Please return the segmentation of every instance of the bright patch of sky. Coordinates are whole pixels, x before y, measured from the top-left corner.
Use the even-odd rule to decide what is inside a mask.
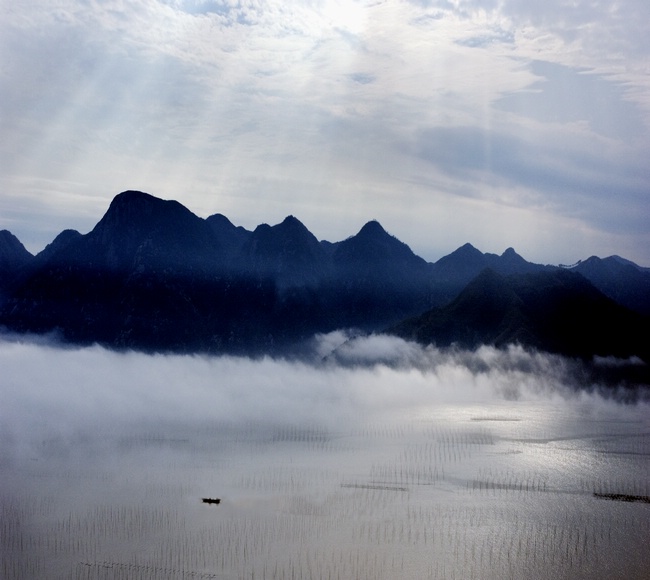
[[[483,251],[500,253],[511,245],[530,261],[567,264],[590,255],[622,255],[648,267],[650,260],[650,7],[647,2],[487,0],[269,1],[192,0],[74,1],[16,3],[0,0],[0,228],[12,231],[33,252],[39,251],[65,227],[88,232],[105,212],[112,197],[124,189],[140,189],[160,197],[177,200],[202,217],[219,212],[248,229],[295,214],[318,238],[337,241],[355,233],[372,218],[431,262],[468,241]]]

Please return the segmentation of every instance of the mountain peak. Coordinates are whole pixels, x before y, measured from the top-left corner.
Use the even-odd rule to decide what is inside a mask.
[[[279,230],[292,231],[297,232],[308,233],[310,238],[313,237],[311,233],[302,222],[292,215],[288,215],[279,225],[274,226],[274,229]]]
[[[389,235],[379,222],[376,220],[371,220],[364,225],[358,233],[357,236],[366,237],[373,237]]]
[[[272,226],[265,224],[259,224],[242,246],[240,254],[241,264],[260,275],[273,277],[280,287],[310,285],[314,284],[322,277],[325,270],[325,251],[310,231],[295,216],[289,215],[279,224]]]
[[[468,256],[472,255],[473,256],[483,255],[484,254],[470,243],[468,242],[461,246],[450,255]]]
[[[138,190],[126,190],[114,196],[113,203],[128,203],[140,200],[146,200],[150,201],[160,199],[152,195]]]
[[[456,271],[458,268],[469,271],[464,276],[466,282],[480,272],[483,268],[487,266],[485,255],[469,243],[466,243],[451,253],[439,259],[435,265],[438,270],[445,272],[450,269]]]
[[[454,301],[442,308],[433,309],[415,318],[404,321],[392,330],[404,338],[445,346],[455,344],[472,349],[481,344],[491,344],[499,347],[509,344],[518,343],[524,346],[574,357],[590,358],[595,354],[622,357],[639,356],[646,361],[649,349],[634,337],[646,327],[644,319],[610,300],[582,276],[565,270],[542,271],[504,276],[490,269],[485,269],[464,288]]]
[[[42,261],[48,260],[52,257],[75,241],[83,237],[81,233],[73,229],[66,229],[57,235],[54,240],[43,249],[37,256],[38,259]]]
[[[220,213],[215,214],[211,215],[205,220],[215,227],[235,228],[234,224],[224,215]]]
[[[526,263],[526,260],[513,249],[515,248],[509,247],[501,254],[500,258],[507,263]]]
[[[173,263],[182,267],[219,261],[219,243],[206,220],[201,219],[180,203],[173,200],[164,200],[140,191],[128,190],[117,195],[112,201],[106,213],[92,231],[87,235],[89,243],[103,249],[98,251],[112,268],[129,268],[135,261],[153,264]]]
[[[289,215],[285,217],[285,218],[281,223],[286,225],[297,224],[303,225],[299,220],[292,215]]]
[[[115,196],[106,213],[94,229],[102,230],[107,226],[111,228],[116,227],[133,227],[139,230],[143,227],[150,226],[154,223],[166,222],[171,225],[175,219],[185,218],[189,215],[199,219],[180,203],[172,200],[164,200],[144,192],[133,190],[127,190]]]
[[[350,273],[355,277],[365,278],[376,276],[378,272],[384,271],[379,277],[391,277],[397,279],[408,269],[421,270],[426,267],[426,262],[421,258],[415,255],[408,246],[386,231],[377,220],[373,220],[366,223],[357,234],[337,244],[333,256],[335,262],[340,271]]]
[[[7,230],[0,230],[0,270],[17,267],[30,261],[33,257],[31,253],[26,249],[16,236]]]

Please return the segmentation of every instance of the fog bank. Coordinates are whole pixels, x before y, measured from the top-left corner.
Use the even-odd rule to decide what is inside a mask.
[[[265,358],[158,355],[110,351],[100,347],[72,348],[13,336],[0,341],[0,470],[4,477],[0,494],[1,577],[31,580],[111,578],[128,571],[129,578],[296,578],[488,578],[523,577],[544,580],[568,574],[576,578],[635,577],[648,568],[647,550],[648,442],[650,408],[643,392],[635,404],[620,404],[608,388],[581,381],[579,363],[514,347],[501,351],[486,346],[472,351],[427,349],[389,336],[352,337],[340,332],[314,338],[311,355],[301,361]],[[620,361],[596,360],[601,367],[615,367]],[[206,497],[222,499],[218,507],[201,502]]]
[[[586,383],[570,383],[581,376],[576,363],[557,356],[528,352],[515,346],[503,351],[484,346],[475,351],[427,349],[391,336],[350,337],[340,332],[314,338],[313,360],[300,362],[268,358],[254,359],[226,356],[149,355],[133,352],[118,353],[97,346],[86,348],[62,348],[58,345],[4,338],[0,343],[1,390],[3,401],[0,413],[4,441],[33,439],[39,430],[70,435],[77,429],[115,428],[122,424],[155,422],[218,421],[287,422],[332,425],[365,415],[446,403],[486,404],[501,399],[524,400],[554,397],[604,404],[598,392],[616,397],[616,390]],[[647,399],[647,391],[638,391],[637,398]]]

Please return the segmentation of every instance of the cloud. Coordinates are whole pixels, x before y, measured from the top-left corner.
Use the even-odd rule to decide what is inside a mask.
[[[210,0],[103,2],[83,10],[71,0],[51,8],[47,3],[11,6],[0,24],[0,48],[8,61],[0,77],[0,128],[5,138],[0,146],[0,227],[11,229],[33,251],[39,250],[65,227],[88,231],[115,194],[131,187],[180,201],[202,216],[220,212],[248,228],[295,213],[323,239],[342,240],[372,216],[388,224],[395,233],[433,260],[467,241],[492,240],[487,252],[508,247],[548,254],[539,261],[572,261],[562,247],[584,248],[587,253],[621,254],[645,264],[649,239],[639,224],[646,211],[649,93],[647,74],[647,4],[635,0],[625,4],[551,2],[543,7],[524,2],[351,2],[233,2]],[[490,144],[494,162],[488,164],[476,144]]]
[[[485,345],[473,351],[453,348],[441,350],[433,346],[426,347],[392,336],[379,334],[366,336],[351,336],[345,341],[334,347],[324,359],[335,365],[347,368],[370,368],[378,366],[408,372],[415,370],[428,375],[444,384],[449,377],[471,384],[492,384],[492,394],[507,395],[510,399],[530,394],[528,387],[534,392],[570,392],[573,383],[572,374],[577,365],[559,356],[530,352],[513,345],[502,351]],[[342,339],[339,331],[331,335],[318,336],[317,341],[318,346],[336,344]]]
[[[30,430],[39,425],[65,434],[76,427],[85,430],[146,421],[234,421],[315,423],[330,425],[361,413],[443,402],[482,401],[519,398],[528,400],[556,395],[574,397],[591,385],[574,385],[579,365],[562,357],[530,352],[514,346],[502,351],[486,346],[473,351],[424,347],[386,335],[356,336],[340,331],[315,337],[311,348],[314,355],[302,360],[174,355],[146,355],[134,352],[116,352],[97,347],[79,348],[58,346],[53,337],[32,338],[6,335],[0,343],[0,363],[3,369],[1,422],[9,429],[23,434],[21,438],[31,439]],[[609,360],[597,364],[615,366],[618,362]]]
[[[643,236],[646,213],[628,213],[628,209],[634,208],[638,211],[646,194],[650,175],[644,162],[633,147],[613,144],[581,129],[571,131],[552,125],[534,132],[517,130],[505,122],[499,129],[489,130],[475,126],[439,127],[422,128],[413,146],[418,155],[463,184],[459,189],[465,195],[481,198],[489,197],[492,201],[523,208],[546,210],[558,215],[575,217],[606,232],[620,232],[624,222],[629,232]],[[625,177],[617,173],[623,165],[628,169]],[[494,198],[494,191],[500,189],[508,191]],[[612,203],[612,192],[616,192],[616,202]]]
[[[373,75],[365,73],[351,73],[349,76],[351,80],[357,83],[362,84],[369,84],[375,81],[376,77]]]
[[[454,418],[469,412],[489,415],[491,409],[536,409],[539,404],[586,416],[617,412],[614,400],[637,404],[639,417],[650,400],[650,391],[619,389],[594,384],[575,362],[514,347],[501,351],[485,346],[474,351],[426,349],[388,336],[352,337],[343,331],[314,338],[314,357],[302,361],[264,358],[146,355],[134,352],[114,352],[99,347],[61,348],[53,338],[3,337],[0,341],[0,397],[0,468],[12,475],[7,483],[21,488],[31,469],[73,472],[78,469],[114,467],[116,459],[152,464],[171,451],[187,448],[195,455],[208,440],[212,454],[216,446],[265,445],[276,439],[322,441],[372,425],[391,425],[397,419],[451,414]],[[596,361],[600,368],[616,369],[621,361]]]
[[[644,116],[639,107],[632,102],[625,99],[625,91],[623,86],[613,83],[603,76],[594,74],[588,69],[578,69],[543,61],[532,61],[529,66],[531,71],[538,79],[525,90],[506,94],[494,103],[500,109],[531,117],[541,122],[550,123],[567,123],[586,122],[595,133],[608,137],[636,140],[643,135]]]

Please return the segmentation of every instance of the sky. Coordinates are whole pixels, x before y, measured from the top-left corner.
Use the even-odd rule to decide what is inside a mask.
[[[372,218],[426,259],[433,262],[468,241],[484,252],[502,253],[510,245],[531,262],[568,264],[593,255],[619,255],[650,267],[650,4],[645,0],[544,0],[377,0],[373,1],[287,0],[57,0],[21,2],[0,1],[0,229],[10,230],[35,254],[66,227],[89,232],[119,192],[135,188],[165,199],[176,199],[202,218],[218,212],[248,229],[295,215],[320,239],[339,241],[355,233]]]

